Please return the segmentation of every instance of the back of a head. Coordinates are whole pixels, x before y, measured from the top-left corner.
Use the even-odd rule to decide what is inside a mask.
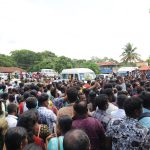
[[[36,122],[37,124],[39,119],[38,116],[38,112],[37,112],[34,110],[29,110],[20,115],[17,125],[18,127],[20,127],[18,126],[23,127],[27,130],[28,134],[28,139],[30,143],[33,142],[33,131],[34,133],[33,129],[36,124]]]
[[[19,118],[17,126],[19,126],[23,127],[27,129],[33,129],[31,128],[35,126],[34,125],[38,122],[38,112],[37,112],[34,110],[29,110],[25,112],[19,116]]]
[[[128,96],[130,94],[126,91],[119,91],[117,95],[124,95]]]
[[[31,96],[29,92],[26,91],[23,95],[24,100],[25,100],[29,97]]]
[[[97,105],[100,110],[104,110],[105,111],[108,107],[108,96],[105,94],[100,94],[100,95],[96,97],[95,101],[96,103],[96,107]]]
[[[17,113],[17,105],[12,103],[8,105],[7,108],[8,114]]]
[[[44,94],[41,94],[38,98],[38,103],[40,107],[44,102],[48,100],[49,98],[48,94],[42,93]]]
[[[108,97],[113,95],[113,89],[112,88],[108,88],[104,90],[103,93],[104,95],[105,93]]]
[[[111,88],[112,90],[113,86],[111,83],[108,83],[104,85],[104,89]]]
[[[125,100],[128,98],[125,94],[120,94],[122,95],[118,95],[117,98],[117,104],[120,109],[123,109]]]
[[[71,86],[68,90],[67,88],[67,97],[69,102],[72,103],[76,101],[78,96],[78,92],[76,88],[72,87]]]
[[[64,134],[70,130],[72,126],[72,118],[70,116],[66,115],[62,116],[61,115],[58,119],[58,124],[60,128],[62,133]]]
[[[30,94],[35,97],[37,97],[37,93],[39,93],[34,89],[30,91]]]
[[[8,98],[8,93],[3,93],[1,97],[2,97],[3,100],[7,100]]]
[[[74,107],[73,105],[74,110],[77,115],[85,115],[88,111],[87,106],[87,102],[85,101],[77,101],[76,103],[75,101]]]
[[[124,109],[127,117],[136,118],[140,117],[140,116],[142,112],[142,100],[138,97],[132,97],[127,99],[126,99],[124,103]]]
[[[22,147],[26,145],[27,143],[27,139],[26,141],[27,135],[27,133],[25,129],[21,127],[15,127],[13,128],[9,128],[5,136],[5,141],[6,149],[9,150],[20,150],[21,148]]]
[[[26,107],[29,109],[36,108],[37,106],[37,99],[34,97],[28,97],[26,101]]]
[[[9,94],[9,96],[8,97],[10,102],[12,102],[16,99],[15,98],[13,94]]]
[[[117,85],[116,88],[118,91],[122,91],[122,87],[119,85]]]
[[[141,100],[142,98],[143,103],[143,107],[146,108],[150,109],[150,92],[143,91],[140,95]]]
[[[65,134],[63,143],[64,149],[65,150],[90,150],[90,141],[87,135],[84,131],[77,129],[73,129],[75,130],[71,130]]]
[[[106,94],[108,97],[109,102],[115,102],[115,97],[113,91],[113,89],[111,88],[106,88],[108,89],[104,89],[103,94]]]

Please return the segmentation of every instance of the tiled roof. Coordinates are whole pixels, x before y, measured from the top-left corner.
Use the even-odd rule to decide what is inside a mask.
[[[147,65],[140,67],[139,70],[143,71],[150,70],[150,66],[145,66]]]
[[[112,62],[98,62],[97,64],[100,66],[117,66],[119,64]]]
[[[19,72],[23,72],[24,70],[20,68],[14,67],[0,67],[0,73],[8,73]]]

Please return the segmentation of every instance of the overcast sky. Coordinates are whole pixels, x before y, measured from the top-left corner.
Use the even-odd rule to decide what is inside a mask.
[[[131,42],[134,46],[138,48],[137,51],[144,60],[150,56],[150,15],[149,11],[150,7],[150,0],[0,0],[0,53],[9,54],[11,50],[20,49],[28,49],[36,51],[50,50],[58,55],[64,55],[68,57],[89,59],[93,56],[102,57],[111,57],[118,60],[123,48],[126,43]]]

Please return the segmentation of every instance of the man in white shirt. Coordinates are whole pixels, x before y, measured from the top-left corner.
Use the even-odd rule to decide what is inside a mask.
[[[117,104],[119,109],[111,112],[111,116],[114,118],[121,119],[125,117],[126,115],[125,114],[125,110],[124,112],[123,106],[125,101],[128,97],[126,95],[122,94],[120,95],[118,95],[117,100]]]
[[[16,127],[17,123],[17,119],[18,119],[16,115],[17,115],[17,105],[12,103],[13,104],[9,104],[7,108],[8,113],[8,117],[7,115],[6,119],[8,123],[9,128]]]

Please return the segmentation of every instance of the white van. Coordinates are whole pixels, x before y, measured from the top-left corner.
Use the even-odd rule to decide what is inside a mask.
[[[70,79],[85,80],[94,80],[96,76],[94,72],[90,69],[86,68],[74,68],[70,69],[66,69],[62,70],[61,75],[62,79],[67,80],[65,79]]]
[[[118,70],[117,75],[119,76],[123,76],[132,75],[134,72],[138,70],[138,67],[122,67]]]
[[[50,77],[58,76],[58,73],[56,72],[52,69],[42,69],[41,72],[41,74],[45,76]]]

